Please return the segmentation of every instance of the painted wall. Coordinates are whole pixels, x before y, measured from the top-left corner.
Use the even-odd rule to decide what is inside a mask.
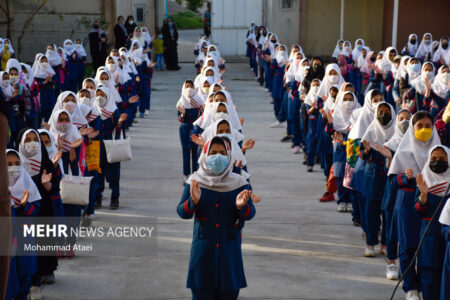
[[[300,0],[292,0],[292,8],[281,9],[281,0],[266,0],[266,14],[265,18],[267,27],[268,27],[269,31],[275,32],[280,40],[283,44],[290,45],[295,44],[299,42],[300,18],[299,11],[300,13]]]

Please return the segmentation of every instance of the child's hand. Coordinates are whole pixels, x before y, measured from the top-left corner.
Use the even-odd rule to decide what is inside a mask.
[[[409,168],[405,170],[405,174],[408,180],[412,179],[413,177],[414,179],[414,172],[412,168]]]
[[[22,196],[21,201],[21,205],[22,207],[25,206],[29,198],[29,191],[27,190],[25,190]]]
[[[129,99],[129,103],[137,103],[139,101],[139,97],[140,96],[136,95],[134,96]]]

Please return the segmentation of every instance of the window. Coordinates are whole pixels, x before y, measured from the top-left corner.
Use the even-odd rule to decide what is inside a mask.
[[[145,16],[144,11],[144,6],[142,5],[140,6],[135,6],[135,19],[136,23],[144,23]]]
[[[281,9],[289,9],[293,8],[293,0],[280,0]]]

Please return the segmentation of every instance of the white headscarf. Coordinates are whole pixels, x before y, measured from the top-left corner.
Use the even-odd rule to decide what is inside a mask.
[[[60,93],[57,98],[56,103],[53,109],[52,114],[49,120],[49,124],[52,128],[53,127],[57,124],[55,123],[51,123],[55,121],[57,122],[57,117],[53,119],[53,115],[59,112],[64,109],[63,106],[63,102],[69,95],[73,96],[75,100],[75,104],[77,104],[77,96],[71,91],[65,91],[61,93]],[[77,128],[81,128],[83,126],[88,125],[88,123],[86,119],[79,109],[78,105],[76,105],[76,107],[73,113],[69,114],[72,124],[76,126]]]
[[[41,62],[43,58],[45,58],[47,57],[43,55],[41,56],[40,56],[37,62],[35,60],[36,66],[33,76],[35,78],[45,79],[46,77],[50,75],[51,77],[55,75],[55,73],[53,69],[49,63],[46,69],[45,69],[42,67]]]
[[[427,73],[424,70],[426,65],[430,65],[432,68],[431,75],[432,76],[428,78],[430,83],[432,83],[434,79],[435,69],[433,63],[429,62],[425,62],[422,66],[420,76],[417,77],[411,81],[411,85],[415,88],[416,91],[422,94],[424,94],[426,90],[425,78],[427,77]]]
[[[349,91],[339,92],[336,98],[335,108],[332,114],[333,126],[334,130],[343,133],[348,133],[351,125],[351,117],[354,110],[360,107],[355,94]],[[349,109],[345,109],[343,105],[344,101],[343,101],[345,94],[351,94],[353,97],[353,106]]]
[[[54,50],[50,50],[48,48],[45,53],[45,55],[47,58],[49,62],[49,63],[52,67],[60,65],[62,63],[62,59],[57,52],[55,44],[48,44],[52,46]]]
[[[26,68],[27,72],[27,74],[26,74],[23,72],[22,72],[25,82],[28,86],[28,87],[32,87],[31,86],[34,80],[34,77],[32,71],[31,66],[28,66],[30,65],[24,63],[20,63],[20,65]]]
[[[431,87],[434,93],[443,99],[445,99],[447,93],[449,89],[448,84],[449,79],[450,81],[450,73],[444,73],[443,71],[446,66],[444,65],[439,68],[438,73],[435,77]]]
[[[66,57],[68,57],[72,55],[75,51],[75,47],[73,41],[69,39],[66,39],[63,44],[63,46],[65,53]],[[71,44],[72,46],[69,45]]]
[[[311,81],[311,86],[305,99],[305,104],[312,106],[313,102],[316,101],[317,101],[318,91],[318,89],[316,93],[315,90],[313,88],[312,83],[315,81],[319,82],[319,90],[322,82],[321,81],[321,80],[316,78]]]
[[[203,120],[199,126],[203,129],[205,129],[215,122],[216,121],[217,121],[216,115],[215,115],[220,104],[222,104],[226,106],[228,114],[229,119],[228,119],[233,129],[240,130],[242,129],[237,113],[232,105],[227,104],[229,103],[221,102],[214,102],[213,106],[212,104],[212,109],[207,112],[205,111],[202,117]]]
[[[317,94],[317,97],[321,97],[329,94],[329,89],[330,91],[331,86],[335,86],[339,89],[345,81],[341,73],[340,69],[338,65],[334,63],[330,63],[332,64],[328,64],[325,70],[325,74],[320,86],[319,90]],[[338,76],[337,82],[332,82],[329,73],[332,69],[333,70],[337,72],[337,76]]]
[[[358,60],[361,55],[362,50],[365,46],[365,43],[363,39],[357,39],[355,42],[355,47],[352,52],[352,57],[355,62]],[[358,48],[358,41],[361,41],[362,43],[362,47],[360,51]]]
[[[212,140],[208,141],[203,148],[198,162],[199,164],[199,169],[194,173],[190,176],[187,182],[192,185],[192,180],[197,181],[201,187],[215,191],[220,192],[227,192],[235,190],[243,186],[246,186],[248,183],[244,177],[238,174],[232,172],[234,163],[232,159],[231,150],[227,143],[220,137],[214,137]],[[227,151],[228,163],[227,167],[221,174],[217,175],[212,172],[208,168],[206,163],[210,147],[212,142],[217,140],[222,141]]]
[[[122,101],[121,97],[115,86],[116,86],[116,84],[110,72],[109,71],[106,67],[99,67],[96,74],[95,79],[97,81],[97,85],[100,86],[102,83],[100,78],[103,73],[107,74],[109,79],[109,82],[107,87],[109,91],[109,97],[116,103],[121,103]]]
[[[286,63],[288,60],[287,49],[286,51],[287,47],[285,45],[281,45],[277,48],[276,52],[275,59],[278,67],[284,67]],[[284,47],[285,50],[280,50],[281,47]],[[281,51],[284,51],[284,54],[281,53]]]
[[[211,88],[213,84],[213,80],[210,78],[206,77],[201,80],[197,90],[197,94],[203,103],[206,103],[209,97],[212,93],[212,92]],[[203,88],[203,86],[205,82],[208,82],[210,85],[210,89],[209,87],[208,93],[204,93]]]
[[[439,145],[432,147],[429,152],[427,162],[422,170],[421,174],[427,185],[428,189],[430,193],[440,197],[444,196],[448,186],[449,186],[450,174],[450,167],[448,167],[446,171],[442,173],[436,173],[432,171],[429,166],[431,155],[434,150],[438,148],[443,149],[446,153],[448,159],[450,159],[450,149],[443,145]]]
[[[5,96],[7,96],[12,97],[13,89],[10,83],[11,82],[8,82],[3,79],[3,75],[9,73],[2,71],[0,71],[0,87],[2,90]]]
[[[425,33],[423,36],[423,37],[415,55],[416,58],[421,58],[428,54],[432,55],[431,54],[432,50],[432,46],[433,42],[431,33]],[[430,36],[430,42],[427,46],[427,44],[425,44],[425,36],[428,36],[426,35]]]
[[[10,180],[8,190],[9,188],[10,195],[12,202],[16,208],[21,206],[21,199],[25,191],[29,192],[27,203],[32,203],[41,199],[42,198],[37,187],[31,177],[27,171],[24,167],[21,156],[16,150],[11,149],[7,149],[5,153],[15,153],[19,157],[21,164],[22,169],[21,174],[13,184]]]
[[[414,56],[416,54],[418,46],[418,40],[417,35],[413,33],[409,35],[407,46],[408,46],[408,55],[410,55]],[[410,42],[413,37],[415,37],[416,41],[415,45]],[[406,52],[406,45],[402,50],[402,52]]]
[[[388,175],[395,174],[399,174],[403,172],[408,168],[413,168],[415,176],[420,172],[421,172],[427,161],[428,150],[437,145],[441,144],[437,131],[434,125],[432,128],[432,134],[429,140],[425,142],[420,141],[415,138],[413,125],[412,122],[414,116],[410,120],[409,126],[403,138],[402,139],[394,156],[389,170]]]
[[[195,108],[199,109],[203,104],[204,102],[202,98],[201,99],[192,87],[193,95],[189,95],[186,86],[186,82],[184,82],[182,88],[181,95],[176,105],[178,107],[180,106],[185,108],[186,109],[190,109]]]
[[[76,40],[74,46],[75,51],[78,55],[78,56],[82,57],[86,57],[87,55],[87,54],[82,43],[82,42],[79,44],[76,43]]]
[[[397,151],[399,144],[404,135],[405,134],[401,132],[398,126],[399,125],[398,116],[403,112],[407,112],[411,117],[411,112],[407,109],[401,109],[397,114],[396,118],[397,122],[397,125],[395,126],[395,130],[394,134],[384,145],[394,152]]]
[[[385,102],[380,102],[382,103],[378,103],[374,113],[374,119],[368,127],[365,133],[361,139],[370,143],[371,148],[377,151],[375,145],[383,145],[393,136],[396,127],[396,123],[395,112],[393,108],[390,104]],[[382,125],[378,119],[377,114],[380,107],[386,105],[390,108],[391,114],[391,118],[390,122],[386,125]]]
[[[58,152],[56,143],[54,138],[50,131],[49,131],[45,129],[38,129],[39,134],[45,133],[49,138],[50,142],[50,149],[46,147],[49,158],[52,159]],[[59,163],[60,170],[62,171],[64,170],[63,166],[62,159],[59,159],[58,163]]]
[[[405,60],[410,59],[410,56],[404,55],[406,56],[402,56],[396,75],[395,79],[398,80],[402,79],[400,78],[405,78],[405,77],[407,73],[407,68],[408,64],[404,65]]]
[[[411,86],[413,81],[413,80],[419,77],[421,72],[422,67],[419,59],[418,63],[420,67],[419,71],[417,72],[412,71],[410,66],[411,64],[412,59],[410,59],[407,64],[407,66],[406,70],[408,74],[408,82]]]
[[[10,43],[8,44],[9,52],[12,54],[16,53],[15,52],[12,46],[11,40],[9,38],[5,38],[3,41],[3,45],[7,44],[4,42],[8,41]],[[3,52],[3,49],[2,50]]]
[[[94,104],[95,108],[100,112],[100,116],[102,120],[105,120],[110,118],[118,108],[117,107],[116,103],[110,97],[110,93],[108,88],[103,86],[100,86],[96,89],[102,91],[105,93],[107,102],[105,106],[101,107],[96,99],[95,98]]]
[[[306,69],[307,71],[310,67],[310,65],[304,66],[303,65],[304,62],[307,61],[310,63],[309,59],[305,57],[301,60],[297,69],[294,76],[295,81],[299,82],[300,83],[302,82],[306,75]]]
[[[389,46],[391,47],[386,48],[385,53],[384,51],[383,57],[379,63],[377,63],[377,66],[385,72],[391,71],[394,67],[393,61],[392,63],[389,58],[389,53],[393,50],[395,51],[395,55],[397,55],[397,50],[393,47]]]
[[[374,90],[370,90],[365,96],[364,100],[364,104],[358,117],[354,123],[350,132],[348,138],[353,140],[356,139],[361,139],[365,133],[367,129],[374,119],[375,115],[375,110],[371,103],[372,94]],[[384,97],[382,101],[384,103]]]
[[[145,30],[144,37],[145,41],[146,41],[148,46],[150,46],[150,44],[152,41],[152,39],[149,33],[149,31],[147,27],[141,27],[141,33],[142,33],[144,29]]]
[[[335,48],[332,54],[333,59],[334,58],[337,58],[340,53],[342,50],[343,49],[339,48],[339,43],[342,42],[342,43],[345,41],[341,40],[338,40],[336,44]]]
[[[435,53],[434,54],[432,61],[435,62],[441,61],[440,60],[441,56],[442,57],[447,65],[450,64],[450,60],[447,59],[450,58],[449,54],[450,52],[450,47],[447,47],[447,49],[445,49],[442,47],[442,43],[443,39],[447,39],[448,42],[449,40],[449,38],[448,37],[444,37],[440,39],[439,46]]]
[[[56,142],[58,139],[58,135],[62,140],[62,152],[70,152],[70,147],[73,142],[82,138],[77,128],[73,123],[69,112],[63,109],[64,110],[58,110],[52,113],[49,122],[50,126],[50,130]],[[66,133],[59,131],[57,127],[58,119],[61,113],[66,113],[69,117],[70,122],[72,126],[70,128]]]
[[[241,162],[242,166],[248,165],[246,159],[238,143],[243,140],[244,136],[236,130],[233,129],[228,120],[222,119],[218,119],[212,124],[203,131],[202,137],[207,141],[218,135],[217,130],[219,123],[223,122],[227,122],[229,124],[231,131],[231,146],[232,150],[231,157],[233,161]],[[239,139],[237,141],[236,137]]]
[[[30,176],[34,176],[40,173],[42,160],[42,149],[36,153],[37,154],[31,156],[26,152],[24,147],[25,143],[26,135],[31,132],[33,132],[37,135],[39,142],[40,145],[42,145],[40,137],[38,132],[33,129],[28,129],[23,133],[19,146],[19,151],[22,163],[25,168],[30,175]]]

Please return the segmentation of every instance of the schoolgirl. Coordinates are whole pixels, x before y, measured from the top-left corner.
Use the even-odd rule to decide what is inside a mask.
[[[48,122],[52,111],[56,101],[55,88],[56,83],[54,79],[55,72],[49,64],[46,56],[42,55],[38,55],[33,66],[34,67],[34,71],[33,75],[34,81],[31,87],[32,92],[37,95],[38,99],[39,107],[39,112],[38,125],[42,124],[42,121]]]
[[[414,56],[419,59],[421,63],[428,61],[431,61],[433,57],[432,54],[432,37],[431,33],[425,33],[415,55]]]
[[[45,54],[47,58],[50,65],[55,73],[54,77],[55,81],[55,98],[59,95],[61,91],[65,90],[67,86],[65,75],[65,59],[60,56],[56,50],[56,44],[48,44]]]
[[[407,56],[414,57],[417,51],[418,46],[417,35],[413,33],[409,35],[407,44],[406,44],[402,50],[401,55],[403,56]]]

